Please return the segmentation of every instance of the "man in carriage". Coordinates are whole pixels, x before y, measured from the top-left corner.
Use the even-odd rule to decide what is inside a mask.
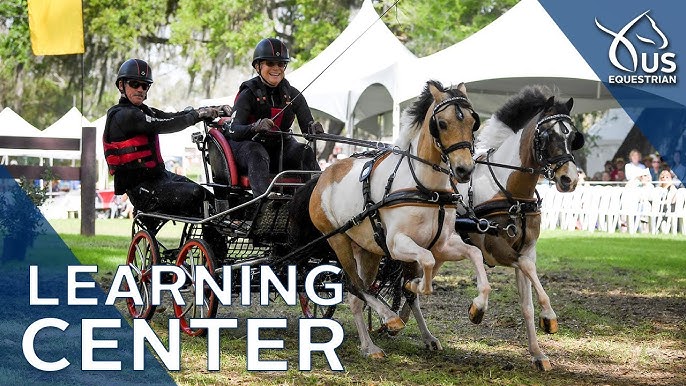
[[[273,38],[260,40],[254,51],[252,65],[257,74],[254,78],[242,83],[234,104],[235,116],[224,132],[233,152],[241,174],[247,174],[255,198],[265,193],[270,183],[270,173],[285,170],[320,170],[314,151],[310,146],[299,142],[290,136],[281,133],[289,131],[296,117],[301,130],[311,133],[323,133],[322,125],[314,120],[304,96],[285,79],[285,71],[290,58],[288,48],[281,40]]]
[[[115,84],[121,95],[119,102],[108,110],[103,138],[103,147],[110,174],[114,176],[115,194],[120,195],[126,193],[136,209],[145,212],[155,212],[173,215],[196,217],[203,216],[204,201],[213,202],[212,193],[186,177],[175,174],[165,169],[159,146],[159,134],[178,132],[203,120],[216,118],[221,112],[229,116],[232,112],[230,106],[204,107],[197,109],[189,109],[179,112],[164,112],[148,106],[143,103],[153,82],[152,71],[148,63],[140,59],[129,59],[122,64],[118,72]]]

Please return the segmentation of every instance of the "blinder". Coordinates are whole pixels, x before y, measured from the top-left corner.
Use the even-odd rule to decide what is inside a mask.
[[[584,134],[578,131],[575,131],[575,133],[571,143],[571,149],[574,150],[578,150],[582,148],[585,143],[585,139]]]

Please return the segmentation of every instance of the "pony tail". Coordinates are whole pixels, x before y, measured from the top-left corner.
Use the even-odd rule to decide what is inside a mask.
[[[288,233],[289,246],[293,250],[306,245],[321,236],[323,235],[315,226],[311,219],[309,211],[309,205],[310,199],[318,181],[319,175],[312,178],[299,188],[295,192],[292,199],[289,204],[289,222]],[[313,255],[318,254],[325,255],[323,254],[333,253],[327,241],[323,240],[314,245],[305,252]]]

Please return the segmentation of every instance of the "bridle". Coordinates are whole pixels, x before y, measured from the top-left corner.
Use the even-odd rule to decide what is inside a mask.
[[[466,148],[469,149],[471,154],[474,155],[474,150],[473,141],[461,141],[451,145],[446,148],[440,139],[437,114],[441,112],[451,105],[455,106],[457,120],[464,121],[464,115],[460,106],[468,109],[475,120],[475,122],[472,128],[472,132],[478,130],[480,123],[480,119],[477,113],[473,110],[469,101],[466,97],[458,96],[445,99],[436,104],[432,112],[429,128],[430,133],[441,152],[441,157],[443,161],[447,163],[449,154],[457,150]]]
[[[554,178],[554,173],[568,162],[576,163],[571,151],[568,151],[563,154],[552,157],[547,157],[543,154],[549,143],[549,131],[557,124],[561,124],[563,134],[569,134],[568,127],[561,123],[568,121],[575,133],[575,137],[572,142],[572,150],[576,150],[574,143],[581,134],[575,129],[570,116],[566,114],[555,114],[543,118],[538,121],[535,127],[534,138],[534,155],[537,162],[542,168],[535,170],[549,179]],[[543,125],[548,122],[553,122],[553,124],[544,129]],[[582,147],[578,145],[577,149]]]

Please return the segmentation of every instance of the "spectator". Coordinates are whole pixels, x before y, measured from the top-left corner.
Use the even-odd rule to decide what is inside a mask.
[[[637,187],[648,188],[653,188],[652,179],[650,173],[648,169],[645,168],[640,170],[636,176],[628,181],[626,185],[627,188],[633,188]]]
[[[669,170],[665,169],[660,172],[659,179],[659,186],[671,190],[671,189],[675,190],[683,186],[682,182],[674,176],[673,172]]]
[[[613,179],[613,181],[622,182],[626,182],[625,174],[623,170],[618,170],[616,174],[615,179]]]
[[[601,176],[600,180],[606,182],[612,181],[612,179],[609,172],[605,171],[604,171]]]
[[[128,198],[127,194],[125,193],[122,197],[124,206],[123,210],[121,213],[121,218],[127,218],[132,219],[134,216],[134,207],[132,203]]]
[[[625,162],[623,158],[619,157],[615,160],[614,167],[614,168],[610,173],[611,179],[614,181],[623,181],[624,179],[624,170]],[[622,176],[620,180],[617,175],[621,172]]]
[[[675,150],[673,154],[673,163],[671,166],[672,171],[678,180],[682,182],[686,180],[686,166],[681,163],[681,150]]]
[[[667,189],[667,194],[661,209],[662,213],[669,213],[674,212],[676,205],[676,193],[678,188],[682,185],[680,181],[674,178],[672,171],[665,169],[660,172],[659,178],[660,184],[659,182],[659,187]],[[666,215],[664,216],[660,224],[660,227],[665,226],[668,224]]]
[[[658,181],[659,179],[660,172],[661,172],[663,168],[661,167],[663,166],[661,160],[659,156],[655,154],[651,154],[649,158],[650,158],[650,165],[649,169],[651,177],[653,181]]]
[[[646,169],[646,166],[642,162],[642,156],[640,151],[636,149],[632,149],[629,154],[630,162],[625,165],[624,166],[625,177],[628,181],[632,181],[635,177],[639,176],[642,170]]]
[[[615,166],[613,162],[610,160],[609,160],[605,162],[604,167],[604,171],[610,174],[615,170]]]

